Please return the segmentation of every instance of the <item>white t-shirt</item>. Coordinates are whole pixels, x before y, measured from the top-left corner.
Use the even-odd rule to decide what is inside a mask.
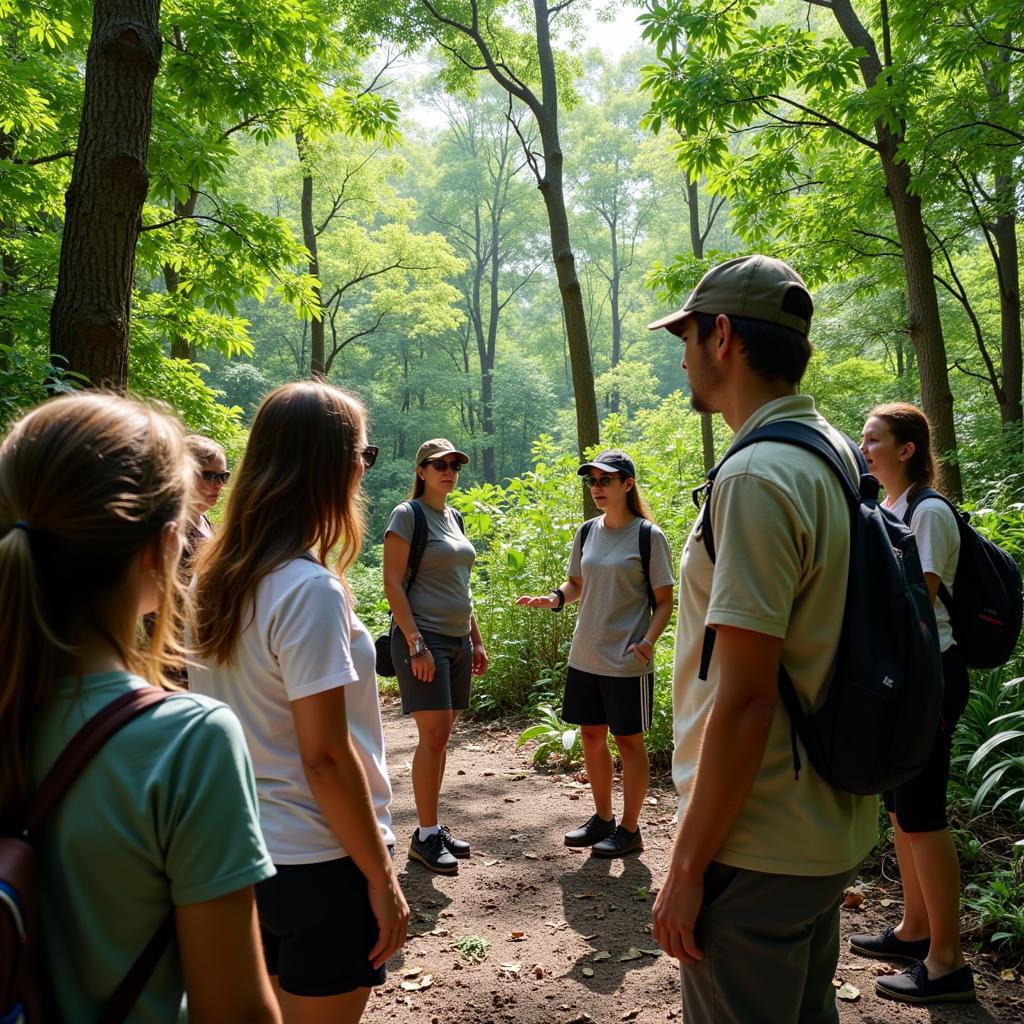
[[[937,574],[948,591],[953,595],[953,584],[958,562],[960,546],[959,530],[954,514],[944,502],[936,498],[925,498],[917,505],[909,525],[915,537],[923,572]],[[954,645],[951,622],[948,611],[940,599],[936,599],[934,607],[940,650],[944,652]],[[907,511],[909,487],[889,504],[887,499],[886,508],[902,520]]]
[[[394,845],[390,808],[392,793],[385,761],[383,731],[377,694],[374,641],[353,611],[347,594],[336,574],[310,560],[297,557],[268,574],[256,587],[253,615],[244,628],[229,663],[200,659],[189,671],[190,688],[228,703],[241,721],[253,763],[260,809],[260,825],[275,864],[318,863],[348,855],[326,821],[310,790],[301,761],[290,702],[344,686],[348,730],[368,781],[377,821],[385,843]]]

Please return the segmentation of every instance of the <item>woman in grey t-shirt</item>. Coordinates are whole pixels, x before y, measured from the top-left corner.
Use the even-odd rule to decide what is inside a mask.
[[[458,712],[468,708],[471,675],[481,675],[487,668],[487,656],[472,608],[469,577],[477,553],[465,534],[460,515],[446,503],[468,458],[444,438],[427,441],[419,447],[411,499],[395,507],[385,533],[383,553],[384,588],[394,621],[391,637],[391,651],[401,694],[403,713],[412,715],[418,727],[418,742],[412,765],[412,779],[419,824],[412,837],[408,856],[436,873],[457,874],[457,858],[470,856],[470,843],[455,838],[447,826],[439,826],[438,805],[449,738]],[[426,543],[413,581],[407,584],[417,518],[426,524]]]
[[[579,468],[602,515],[582,525],[574,537],[566,581],[549,595],[519,597],[517,604],[559,612],[569,602],[580,601],[570,653],[562,711],[563,720],[581,726],[586,764],[596,812],[585,824],[565,835],[566,846],[591,847],[595,856],[618,857],[644,849],[638,822],[649,783],[649,764],[642,734],[650,727],[653,698],[653,647],[671,617],[673,584],[670,549],[662,531],[650,521],[650,514],[637,488],[635,465],[624,452],[608,449]],[[617,825],[612,810],[613,765],[607,742],[609,730],[615,737],[622,761],[624,805],[621,822]],[[650,541],[648,574],[644,570],[641,543],[647,533]]]

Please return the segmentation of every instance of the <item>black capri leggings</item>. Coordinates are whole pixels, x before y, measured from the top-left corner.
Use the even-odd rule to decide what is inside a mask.
[[[955,645],[941,655],[944,684],[942,717],[928,762],[920,774],[902,785],[882,795],[887,812],[895,813],[897,823],[905,833],[940,831],[948,826],[947,811],[947,790],[949,778],[952,736],[956,725],[967,705],[970,689],[968,674]]]

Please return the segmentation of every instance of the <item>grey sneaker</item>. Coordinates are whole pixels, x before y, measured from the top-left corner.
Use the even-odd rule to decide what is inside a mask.
[[[564,841],[566,847],[579,848],[592,846],[612,833],[616,827],[616,820],[614,816],[609,820],[605,820],[595,813],[584,825],[565,834]]]
[[[455,858],[468,858],[471,854],[471,847],[469,843],[463,840],[454,837],[450,830],[447,826],[443,825],[439,827],[444,846]]]
[[[449,875],[458,874],[458,863],[445,846],[443,835],[440,831],[434,833],[422,841],[419,837],[418,827],[413,834],[408,855],[411,860],[416,860],[433,872]]]

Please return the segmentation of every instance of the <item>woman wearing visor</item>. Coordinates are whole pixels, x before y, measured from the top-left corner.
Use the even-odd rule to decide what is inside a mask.
[[[483,674],[489,662],[471,605],[470,574],[477,553],[466,535],[460,514],[446,503],[468,458],[445,438],[427,440],[418,450],[411,497],[393,509],[383,544],[383,571],[385,592],[395,624],[391,636],[391,651],[400,690],[403,713],[412,715],[418,728],[418,741],[412,764],[412,779],[419,824],[412,837],[409,856],[433,872],[457,874],[458,859],[470,856],[470,843],[455,837],[447,826],[439,824],[438,803],[444,775],[449,738],[458,713],[469,706],[471,676]],[[407,584],[418,521],[425,522],[425,542],[413,580]]]
[[[671,617],[673,585],[670,549],[663,532],[652,523],[649,509],[638,491],[634,462],[622,451],[607,450],[579,469],[602,515],[580,526],[573,541],[566,581],[548,595],[519,597],[517,604],[559,612],[565,604],[579,601],[563,700],[562,719],[581,727],[586,766],[597,813],[580,827],[564,835],[568,847],[591,847],[594,855],[610,859],[643,850],[638,821],[649,784],[649,762],[642,734],[651,726],[654,645]],[[621,759],[624,808],[618,824],[612,810],[613,763],[607,741],[609,731],[614,735]],[[642,541],[649,555],[645,573]]]

